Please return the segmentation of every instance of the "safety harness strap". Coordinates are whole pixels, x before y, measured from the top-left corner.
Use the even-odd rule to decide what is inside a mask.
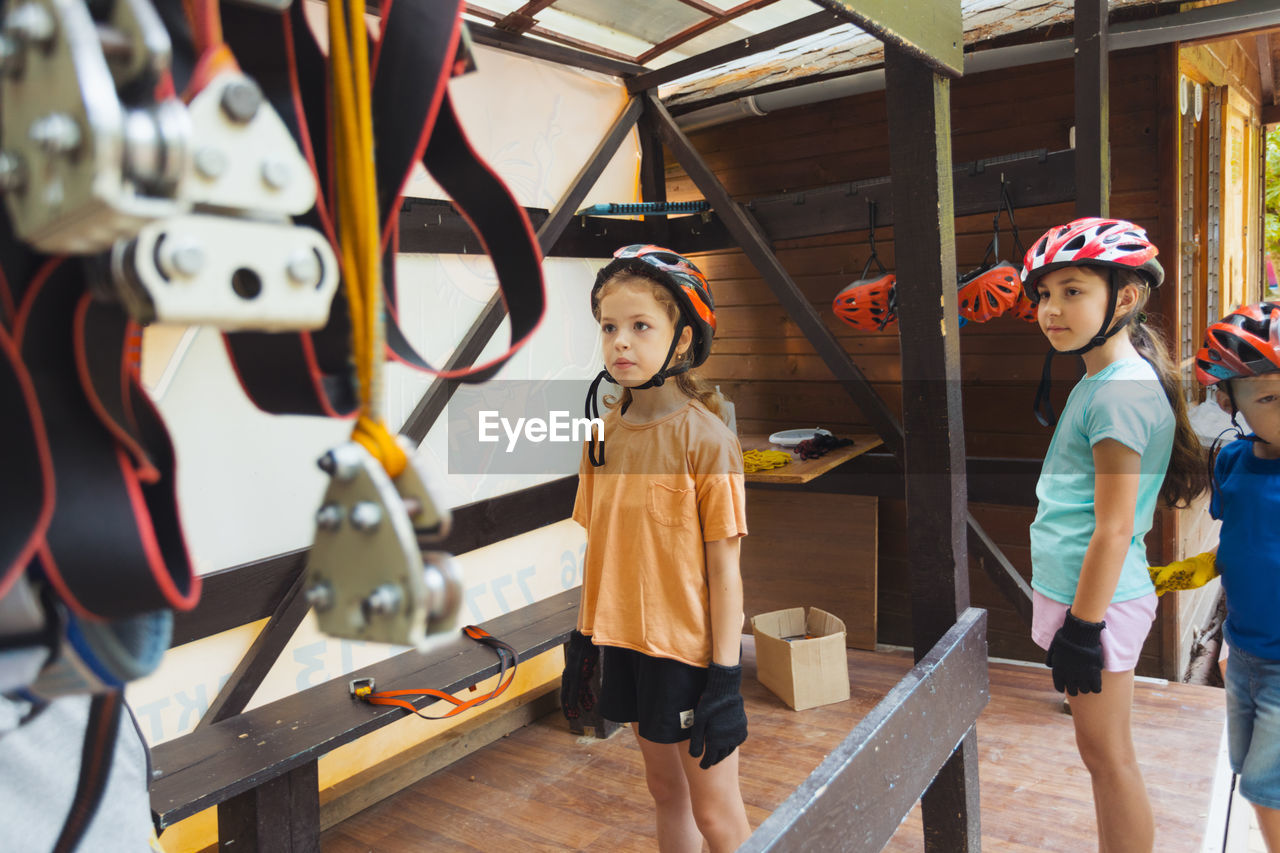
[[[31,379],[21,360],[16,344],[6,329],[0,324],[0,469],[5,472],[6,488],[0,490],[0,563],[0,600],[4,597],[32,557],[48,527],[54,508],[53,470],[40,409]]]

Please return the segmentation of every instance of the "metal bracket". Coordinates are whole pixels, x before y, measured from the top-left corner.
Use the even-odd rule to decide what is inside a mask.
[[[413,461],[393,480],[374,457],[358,443],[348,442],[329,451],[318,463],[330,476],[330,483],[316,516],[317,531],[309,562],[307,598],[315,608],[321,631],[332,636],[426,648],[428,634],[453,634],[457,630],[464,585],[459,562],[446,552],[422,552],[422,544],[441,540],[447,535],[451,519],[449,511],[434,500]]]

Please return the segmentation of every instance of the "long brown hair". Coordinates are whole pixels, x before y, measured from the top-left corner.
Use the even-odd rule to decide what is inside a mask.
[[[679,321],[680,309],[667,287],[648,276],[628,271],[621,271],[606,281],[597,291],[592,301],[592,313],[598,324],[600,320],[600,301],[611,292],[624,286],[648,287],[650,293],[666,312],[673,326]],[[717,416],[725,418],[722,395],[690,369],[669,377],[686,396],[696,400]],[[624,386],[618,396],[606,396],[604,400],[606,407],[612,408],[629,406],[633,398],[631,389]],[[688,346],[683,353],[673,355],[669,369],[692,361],[692,346]]]
[[[1133,284],[1139,288],[1139,297],[1131,312],[1133,318],[1128,327],[1129,337],[1136,350],[1153,368],[1173,410],[1175,421],[1175,434],[1169,463],[1160,494],[1161,499],[1170,507],[1185,507],[1210,487],[1205,451],[1198,436],[1191,426],[1178,368],[1170,355],[1169,348],[1162,333],[1148,324],[1143,309],[1150,298],[1151,290],[1144,278],[1134,272],[1123,271],[1118,276],[1117,287]]]

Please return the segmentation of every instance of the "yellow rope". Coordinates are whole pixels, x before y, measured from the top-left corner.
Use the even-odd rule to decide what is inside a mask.
[[[377,458],[392,477],[400,475],[408,459],[376,409],[380,397],[384,340],[382,297],[380,274],[378,214],[364,0],[351,0],[345,5],[337,0],[328,4],[332,90],[337,107],[332,110],[337,164],[337,201],[342,272],[349,309],[360,413],[351,436]]]
[[[787,452],[771,450],[762,451],[758,450],[748,450],[743,453],[744,467],[745,473],[753,473],[783,466],[791,461],[791,456]]]

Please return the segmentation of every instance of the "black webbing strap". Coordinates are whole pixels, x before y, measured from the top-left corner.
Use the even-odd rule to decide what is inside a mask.
[[[167,608],[188,609],[195,605],[200,585],[188,560],[177,510],[173,450],[162,421],[129,365],[126,317],[117,305],[90,306],[80,263],[53,258],[36,274],[19,311],[15,339],[31,379],[48,444],[56,498],[41,555],[46,576],[64,602],[78,614],[114,618]],[[111,425],[103,398],[111,399],[122,422]],[[138,456],[131,455],[120,436],[130,435]],[[95,349],[88,352],[85,341],[92,339]]]
[[[371,104],[374,122],[386,303],[386,340],[390,354],[410,367],[476,383],[490,378],[539,326],[545,304],[540,251],[528,217],[504,184],[470,147],[449,101],[447,84],[458,65],[462,0],[397,0],[384,6],[383,36],[369,51],[376,62]],[[505,354],[485,364],[442,373],[432,368],[410,343],[397,323],[394,254],[402,188],[420,160],[470,223],[492,259],[503,299],[510,315],[511,347]],[[322,193],[316,210],[297,221],[321,229],[333,239],[333,219],[326,82],[326,62],[297,3],[283,16],[229,5],[223,9],[225,36],[243,70],[257,80],[316,169]],[[340,288],[327,326],[318,332],[297,334],[234,333],[226,336],[229,354],[243,388],[258,407],[268,412],[343,416],[355,410],[357,402],[351,365],[345,296]]]
[[[222,5],[224,36],[243,71],[257,82],[316,172],[319,202],[310,212],[294,219],[296,223],[318,229],[334,243],[334,231],[328,204],[333,174],[329,148],[326,60],[306,20],[302,3],[295,2],[282,14],[240,4]],[[229,356],[243,390],[259,409],[274,414],[297,414],[339,417],[353,413],[358,404],[350,355],[350,329],[345,293],[339,288],[326,326],[318,331],[289,334],[253,332],[230,333],[224,336]]]
[[[32,558],[47,528],[53,512],[53,469],[34,387],[20,357],[16,344],[4,326],[0,324],[0,468],[4,473],[4,487],[0,489],[0,592],[1,599]]]
[[[85,731],[78,782],[69,813],[59,837],[53,849],[53,853],[71,853],[75,851],[98,810],[108,781],[119,731],[123,700],[120,690],[95,695],[91,701]]]

